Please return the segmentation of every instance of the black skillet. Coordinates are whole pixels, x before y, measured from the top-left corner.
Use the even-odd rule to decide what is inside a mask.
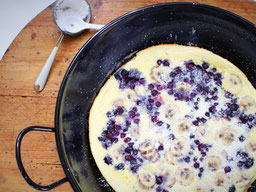
[[[55,129],[37,126],[29,127],[23,130],[17,138],[16,151],[17,162],[22,175],[31,186],[39,190],[49,190],[67,181],[69,181],[74,191],[114,191],[109,186],[100,173],[95,163],[90,151],[88,136],[88,116],[93,100],[108,77],[126,61],[135,55],[136,52],[150,46],[159,44],[170,43],[198,46],[209,50],[229,60],[242,70],[250,80],[254,87],[256,87],[256,29],[255,25],[240,17],[228,11],[206,5],[191,3],[166,3],[146,7],[128,13],[111,22],[98,32],[86,43],[77,54],[71,63],[66,73],[61,86],[57,100],[55,118]],[[57,147],[62,166],[67,177],[49,186],[40,186],[33,182],[26,173],[22,164],[20,153],[20,148],[22,137],[28,132],[33,130],[55,132]],[[254,186],[249,189],[254,192]]]

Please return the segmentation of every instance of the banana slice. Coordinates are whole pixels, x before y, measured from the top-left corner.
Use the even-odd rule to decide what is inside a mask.
[[[248,140],[245,146],[245,149],[249,152],[254,153],[256,150],[256,140],[252,138],[249,140]]]
[[[117,98],[113,103],[114,106],[117,107],[124,107],[124,99],[120,98]]]
[[[240,105],[245,112],[249,114],[255,113],[256,111],[256,103],[253,98],[249,96],[244,96],[246,97],[241,98],[240,103]]]
[[[158,83],[164,82],[165,83],[169,81],[170,77],[169,75],[170,71],[169,67],[157,66],[156,66],[152,68],[151,73],[150,75],[152,79]]]
[[[140,186],[144,189],[148,189],[152,188],[155,184],[156,181],[155,176],[153,173],[148,170],[146,170],[140,169],[138,173],[138,179]]]
[[[160,115],[164,117],[162,118],[168,122],[171,120],[175,119],[179,113],[179,108],[174,104],[166,104],[168,105],[164,105],[163,108],[161,107]]]
[[[185,120],[181,119],[183,120],[178,120],[177,126],[175,128],[175,132],[180,134],[187,133],[191,130],[191,127],[192,125],[190,121],[183,119]]]
[[[129,108],[134,104],[136,97],[136,95],[134,91],[130,90],[125,90],[123,91],[122,91],[120,95],[113,103],[114,106],[118,107],[122,107]]]
[[[229,146],[235,139],[236,138],[235,135],[236,131],[235,130],[230,128],[231,127],[224,127],[222,128],[218,131],[216,133],[216,139],[217,141],[221,141],[225,146]]]
[[[230,74],[228,77],[229,85],[229,90],[230,88],[232,93],[237,93],[241,90],[243,86],[242,85],[242,81],[238,76],[234,74]]]
[[[178,167],[175,173],[176,178],[177,182],[181,185],[186,186],[190,185],[193,181],[195,176],[194,172],[189,168],[185,167]]]
[[[170,171],[167,165],[165,164],[166,165],[162,165],[158,168],[157,169],[155,173],[156,176],[163,176],[164,177],[168,175]]]
[[[200,186],[199,185],[196,189],[196,192],[208,192],[210,190],[205,188],[204,188]]]
[[[132,124],[130,128],[130,134],[132,138],[136,141],[139,139],[140,135],[140,130],[138,125]]]
[[[222,162],[220,158],[216,156],[209,156],[205,159],[205,163],[204,164],[207,170],[211,171],[215,171],[219,170],[222,166]]]
[[[192,92],[191,91],[191,87],[187,84],[183,83],[178,83],[176,86],[175,90],[178,91],[182,91],[188,93]]]
[[[125,123],[125,117],[118,115],[120,116],[116,116],[114,120],[115,120],[116,124],[121,125]]]
[[[215,186],[214,191],[219,191],[217,192],[221,191],[219,192],[224,191],[228,190],[227,189],[230,185],[230,179],[225,173],[219,172],[220,173],[216,173],[216,175],[214,181]]]
[[[145,96],[146,95],[146,91],[143,85],[140,85],[135,87],[135,92],[137,96]]]
[[[244,187],[250,184],[250,179],[246,173],[246,172],[237,171],[234,175],[233,182],[237,187]]]
[[[186,139],[184,139],[186,138],[182,136],[180,137],[179,137],[174,140],[173,141],[171,144],[170,149],[171,153],[175,156],[177,157],[178,156],[185,155],[188,151],[189,153],[189,150],[190,148],[188,143]]]
[[[140,145],[139,150],[143,158],[144,157],[146,159],[151,160],[149,161],[156,162],[159,158],[159,156],[153,144],[149,141],[146,141],[144,142]]]
[[[174,175],[170,175],[170,173],[166,179],[165,184],[165,185],[171,188],[172,186],[173,188],[173,186],[176,182],[176,177],[175,179]]]
[[[171,150],[171,148],[167,151],[166,152],[164,156],[167,161],[170,165],[177,165],[177,163],[178,163]]]
[[[156,176],[160,176],[165,177],[164,185],[170,187],[170,188],[174,185],[176,181],[174,172],[168,167],[170,165],[161,165],[163,166],[159,167],[155,173]]]
[[[197,126],[195,130],[195,134],[198,139],[202,141],[204,140],[207,134],[208,126],[204,124],[200,124],[202,125]]]
[[[226,159],[228,159],[228,154],[226,150],[222,150],[221,155]]]

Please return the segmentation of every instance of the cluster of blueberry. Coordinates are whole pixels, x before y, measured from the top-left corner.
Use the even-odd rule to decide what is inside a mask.
[[[107,116],[109,120],[99,139],[101,142],[103,147],[107,149],[112,145],[116,143],[121,139],[125,142],[121,154],[124,161],[113,166],[118,170],[123,169],[128,164],[132,172],[136,173],[138,169],[143,163],[143,158],[140,154],[138,148],[135,148],[133,140],[128,135],[128,131],[132,123],[139,124],[140,120],[139,109],[146,110],[153,123],[154,123],[159,127],[171,128],[169,122],[164,122],[159,119],[159,109],[164,103],[160,96],[162,91],[166,91],[169,95],[173,96],[175,100],[184,101],[192,104],[195,111],[199,110],[199,103],[202,99],[210,104],[208,109],[204,113],[204,117],[193,117],[192,122],[194,126],[198,126],[201,124],[205,124],[211,116],[216,116],[220,118],[224,118],[229,120],[234,117],[238,118],[241,124],[245,124],[251,129],[256,123],[256,119],[253,115],[249,115],[240,111],[237,98],[231,93],[226,90],[224,95],[228,102],[223,106],[219,106],[219,98],[218,94],[222,88],[222,82],[223,76],[214,68],[210,68],[209,64],[205,62],[200,65],[190,61],[185,62],[183,67],[177,67],[173,68],[169,75],[171,80],[167,82],[146,84],[145,79],[138,70],[134,69],[128,70],[122,69],[116,72],[114,76],[119,83],[119,89],[129,89],[134,90],[136,86],[143,85],[146,90],[146,95],[142,97],[138,97],[135,101],[134,106],[130,109],[126,109],[120,106],[108,112]],[[204,159],[211,145],[205,144],[195,138],[194,138],[193,150],[197,149],[201,153],[201,158],[193,157],[193,151],[190,152],[189,156],[183,157],[182,162],[190,163],[193,158],[193,167],[199,170],[198,176],[201,177],[205,169],[200,164]],[[240,168],[249,168],[254,165],[254,160],[248,156],[248,154],[244,152],[239,152],[237,155],[242,158],[237,165]],[[121,125],[110,119],[118,116],[125,117],[125,123]],[[171,63],[167,60],[158,60],[156,65],[168,67]],[[109,165],[114,164],[112,159],[108,154],[104,159],[105,163]],[[181,82],[189,87],[187,90],[186,88],[179,89],[177,84]],[[226,166],[223,171],[227,173],[231,171],[230,167]],[[246,139],[242,134],[239,139],[242,143]],[[172,133],[170,133],[170,139],[174,140],[176,136]],[[156,183],[161,184],[161,177],[157,177]],[[159,151],[164,150],[164,146],[160,146]],[[160,186],[156,189],[160,191]],[[187,119],[192,117],[187,116]]]

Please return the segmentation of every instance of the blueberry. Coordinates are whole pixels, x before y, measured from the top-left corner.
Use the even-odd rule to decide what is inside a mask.
[[[149,84],[148,87],[150,90],[154,89],[154,85],[153,84]]]
[[[140,120],[141,119],[134,119],[134,123],[137,124],[139,124]]]
[[[214,79],[215,81],[219,81],[222,77],[223,76],[219,73],[215,73],[217,74],[214,74]]]
[[[132,165],[131,168],[132,173],[137,173],[137,171],[140,165]]]
[[[150,98],[148,100],[149,103],[154,103],[154,100]]]
[[[195,140],[194,142],[197,146],[198,144],[199,146],[200,142],[199,140]]]
[[[152,116],[151,119],[152,122],[157,122],[157,116]]]
[[[175,135],[174,134],[170,134],[169,137],[172,141],[173,140],[175,139]]]
[[[190,82],[189,81],[189,79],[188,78],[184,78],[183,82],[184,81],[186,83]]]
[[[159,145],[158,150],[159,151],[160,151],[164,150],[164,146],[163,145]]]
[[[159,186],[160,185],[163,183],[163,177],[161,176],[156,176],[156,182]]]
[[[135,112],[133,111],[129,111],[129,113],[128,113],[130,118],[134,118],[135,116]]]
[[[209,112],[213,113],[213,114],[217,112],[216,107],[215,106],[211,106],[210,108],[209,106]]]
[[[162,121],[158,121],[157,124],[158,126],[162,126],[163,124],[163,122]]]
[[[98,137],[98,140],[101,141],[105,141],[105,138],[103,137]]]
[[[169,66],[170,64],[168,60],[163,60],[163,66]]]
[[[246,138],[242,135],[239,137],[239,141],[241,142],[245,141]]]
[[[241,168],[244,166],[244,161],[238,161],[237,165],[240,169]]]
[[[158,65],[160,65],[164,62],[160,59],[158,59],[157,62]]]
[[[203,69],[208,69],[209,68],[209,64],[205,62],[204,61],[202,65]]]
[[[198,163],[194,163],[194,168],[197,168],[195,169],[199,168],[200,164]]]
[[[174,87],[174,81],[172,81],[168,83],[167,86],[168,89],[173,89]]]
[[[156,188],[156,192],[162,192],[162,190],[163,190],[161,186],[159,186]]]
[[[254,120],[254,116],[251,114],[249,114],[248,117],[248,121],[253,121]]]
[[[111,112],[108,111],[106,114],[106,115],[108,118],[112,116]]]
[[[204,123],[206,123],[207,120],[205,118],[201,118],[201,121]]]
[[[201,152],[202,157],[205,157],[206,156],[206,152]]]
[[[132,89],[135,89],[135,85],[133,84],[132,83],[129,87]]]
[[[152,96],[154,96],[158,95],[158,91],[156,90],[152,90],[151,93]]]
[[[244,124],[248,122],[248,116],[243,113],[239,116],[239,120],[242,121],[240,122]]]
[[[175,67],[174,70],[177,74],[181,74],[182,73],[182,69],[179,65],[178,67]]]
[[[145,79],[144,78],[140,78],[139,81],[140,84],[143,85],[145,84]]]
[[[254,159],[250,158],[248,158],[245,162],[245,168],[248,169],[252,167],[254,163]]]
[[[130,147],[126,147],[125,150],[125,152],[130,154],[132,150],[132,148]]]
[[[158,100],[155,105],[158,107],[162,106],[161,105],[161,104]]]
[[[233,97],[233,94],[227,91],[226,90],[224,95],[226,98],[230,98],[229,99]]]
[[[125,158],[126,161],[130,161],[134,158],[130,155],[126,155]]]
[[[107,139],[105,141],[105,147],[107,148],[111,146],[112,144],[111,140]]]
[[[139,107],[140,106],[142,102],[141,100],[137,100],[136,103]]]
[[[173,90],[169,90],[168,93],[169,95],[173,95],[174,91]]]
[[[187,163],[191,162],[190,161],[190,157],[188,156],[184,158],[184,161]]]
[[[185,65],[188,70],[192,71],[195,66],[195,64],[191,61],[189,61],[185,63]]]
[[[131,164],[136,165],[137,164],[137,160],[136,159],[132,159],[130,162]]]
[[[132,152],[132,154],[136,156],[138,154],[138,150],[136,149],[135,148]]]
[[[189,136],[191,140],[192,139],[195,138],[195,135],[193,134]]]
[[[161,91],[162,90],[164,89],[164,86],[161,85],[157,85],[157,90]]]
[[[235,186],[231,186],[231,188],[230,186],[228,192],[235,192],[236,190]]]
[[[173,78],[178,74],[174,71],[173,70],[170,74],[170,77],[174,77]]]
[[[147,104],[146,107],[148,110],[152,110],[152,108],[153,108],[151,104]]]
[[[124,169],[124,165],[125,167],[124,163],[120,163],[118,164],[114,167],[118,170]]]
[[[216,72],[218,70],[216,68],[212,68],[211,70],[212,72]]]
[[[218,96],[213,96],[211,99],[216,101],[218,98]]]
[[[200,123],[196,120],[192,122],[194,124],[192,125],[198,126],[199,124]]]
[[[121,80],[121,76],[117,73],[116,72],[114,76],[116,80]]]
[[[130,137],[126,137],[124,140],[125,143],[127,143],[132,140],[131,139]]]
[[[126,125],[128,128],[131,124],[131,122],[127,120],[126,121]]]
[[[232,169],[228,166],[227,165],[224,169],[224,170],[225,173],[229,173],[231,170]]]
[[[104,162],[108,165],[112,164],[113,161],[112,158],[108,155],[104,157]]]

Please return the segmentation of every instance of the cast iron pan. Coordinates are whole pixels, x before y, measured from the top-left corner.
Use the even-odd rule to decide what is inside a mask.
[[[88,137],[88,117],[90,108],[95,97],[107,78],[126,61],[135,55],[137,51],[153,45],[172,43],[197,46],[207,49],[229,60],[242,70],[250,80],[254,87],[256,86],[256,27],[251,23],[237,15],[224,10],[206,5],[191,3],[168,3],[155,5],[136,10],[122,16],[107,25],[90,39],[80,50],[71,63],[68,69],[61,85],[56,105],[55,124],[55,129],[38,127],[30,127],[23,130],[17,139],[16,152],[17,161],[22,175],[29,184],[33,187],[40,190],[48,190],[57,186],[68,180],[75,191],[114,191],[109,186],[100,173],[91,154]],[[23,135],[31,130],[38,130],[55,132],[57,147],[59,155],[62,165],[67,177],[49,186],[40,186],[34,183],[27,175],[22,164],[20,154],[20,143]],[[249,188],[253,191],[254,187]]]

